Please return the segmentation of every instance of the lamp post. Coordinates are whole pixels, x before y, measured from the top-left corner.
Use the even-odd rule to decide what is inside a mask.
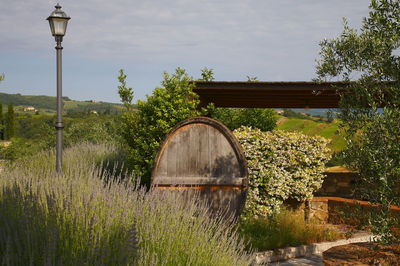
[[[62,140],[63,136],[62,131],[64,127],[62,120],[62,48],[61,43],[66,32],[67,25],[69,18],[65,12],[61,10],[61,6],[58,4],[54,7],[56,8],[50,15],[47,19],[49,22],[52,35],[55,37],[56,45],[55,50],[56,48],[57,74],[57,118],[55,126],[57,132],[56,143],[56,173],[61,175],[62,171]]]

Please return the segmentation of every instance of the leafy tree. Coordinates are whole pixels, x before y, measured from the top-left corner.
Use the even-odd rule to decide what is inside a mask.
[[[198,97],[192,90],[194,85],[191,78],[184,69],[177,68],[174,74],[164,73],[164,77],[160,87],[156,88],[151,96],[147,96],[146,100],[137,102],[137,112],[127,112],[122,115],[122,134],[130,148],[129,160],[136,173],[142,178],[142,182],[148,185],[150,184],[150,177],[154,159],[162,141],[170,130],[179,122],[183,120],[200,114],[197,108],[199,102]]]
[[[348,148],[344,153],[344,158],[348,165],[360,172],[360,186],[357,193],[371,202],[381,205],[380,211],[373,214],[370,218],[373,232],[381,237],[380,241],[386,244],[396,240],[392,230],[394,225],[399,223],[390,213],[390,204],[400,205],[400,123],[400,58],[398,53],[400,46],[400,1],[388,0],[371,0],[369,16],[363,20],[362,26],[359,32],[351,28],[345,19],[343,32],[339,37],[321,42],[320,59],[317,66],[317,73],[320,80],[339,78],[345,81],[355,81],[343,92],[339,117],[343,120],[344,127],[348,136],[347,143]]]
[[[326,112],[327,117],[327,121],[328,123],[332,123],[334,120],[334,116],[333,111],[330,110]]]
[[[88,115],[87,117],[79,119],[75,119],[69,123],[68,127],[65,131],[64,146],[71,146],[81,142],[98,143],[114,143],[118,141],[118,136],[116,133],[116,122],[114,118],[108,117]]]
[[[126,87],[126,76],[123,69],[121,69],[119,70],[120,76],[119,74],[118,79],[121,84],[121,85],[118,86],[118,93],[120,97],[122,102],[125,106],[127,110],[127,111],[131,111],[133,107],[132,103],[133,97],[133,89],[128,87]]]
[[[220,121],[226,125],[229,129],[234,130],[242,126],[246,126],[260,129],[263,131],[271,131],[276,127],[277,117],[274,110],[270,109],[254,108],[214,108],[213,106],[209,106],[209,112],[211,117]]]
[[[213,81],[214,79],[214,74],[213,69],[209,69],[205,67],[206,68],[201,69],[201,74],[202,78],[198,80],[201,81]]]
[[[3,81],[5,77],[5,75],[4,74],[0,74],[0,81]]]
[[[15,135],[15,117],[13,105],[11,102],[9,105],[8,103],[8,110],[6,115],[5,126],[5,139],[10,139],[14,137]]]
[[[304,119],[305,118],[304,115],[301,114],[292,110],[293,109],[285,109],[287,108],[283,109],[284,113],[283,111],[283,116],[287,117],[296,118]]]

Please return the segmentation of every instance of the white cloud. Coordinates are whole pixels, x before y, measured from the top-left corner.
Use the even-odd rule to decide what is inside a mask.
[[[173,1],[157,0],[153,1],[123,0],[90,0],[80,1],[66,0],[61,3],[65,12],[72,17],[65,40],[68,49],[90,57],[118,57],[134,59],[140,57],[151,61],[164,55],[173,53],[178,55],[192,49],[207,50],[212,54],[221,49],[229,53],[241,52],[257,47],[277,43],[300,41],[305,38],[319,38],[322,33],[330,31],[340,22],[341,17],[360,10],[360,5],[366,7],[368,0],[349,1],[291,0],[282,1],[262,0],[231,0],[227,1],[185,0]],[[35,0],[24,1],[18,0],[3,0],[0,16],[0,47],[4,49],[48,50],[50,33],[45,19],[53,8],[51,1]],[[332,18],[338,22],[334,25],[331,24]]]
[[[348,17],[352,26],[359,27],[362,16],[367,15],[369,0],[183,0],[65,0],[60,2],[64,10],[71,18],[63,44],[66,62],[73,57],[78,61],[73,63],[86,69],[69,68],[69,75],[75,75],[70,91],[75,90],[78,97],[82,91],[81,84],[93,84],[91,89],[87,89],[86,93],[91,95],[110,90],[110,84],[115,83],[116,70],[120,67],[124,67],[141,83],[132,85],[140,91],[138,95],[148,94],[160,78],[160,71],[165,70],[172,70],[177,66],[185,67],[193,74],[197,74],[200,68],[205,66],[214,68],[218,80],[244,80],[246,75],[255,76],[262,80],[307,80],[314,77],[314,61],[318,55],[318,42],[326,37],[331,38],[338,35],[342,28],[341,17]],[[13,75],[25,77],[32,73],[18,73],[21,64],[26,64],[21,55],[28,55],[31,61],[46,57],[49,61],[49,51],[55,46],[46,18],[54,9],[55,1],[41,0],[0,0],[0,53],[13,56],[3,56],[0,65],[0,72],[12,69],[2,87],[12,80]],[[42,78],[34,84],[29,80],[11,86],[29,87],[31,86],[42,87],[45,82],[49,88],[53,84],[47,73],[42,70]],[[96,71],[102,63],[101,73],[108,73],[109,69],[115,72],[97,82],[99,76]]]

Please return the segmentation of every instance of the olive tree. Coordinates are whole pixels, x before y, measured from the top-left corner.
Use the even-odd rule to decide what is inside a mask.
[[[399,56],[400,38],[400,1],[388,0],[372,0],[369,6],[370,10],[369,15],[365,18],[359,31],[351,28],[345,19],[344,24],[344,30],[339,37],[321,42],[320,58],[317,65],[317,73],[320,80],[340,79],[346,81],[352,81],[347,89],[342,90],[341,110],[339,116],[343,122],[343,127],[348,133],[347,143],[348,147],[344,154],[344,158],[348,165],[358,171],[360,175],[360,184],[357,195],[381,206],[378,212],[371,214],[370,221],[374,233],[380,236],[381,242],[388,243],[394,241],[396,237],[392,229],[399,222],[390,214],[390,206],[400,204],[400,72],[400,60]]]

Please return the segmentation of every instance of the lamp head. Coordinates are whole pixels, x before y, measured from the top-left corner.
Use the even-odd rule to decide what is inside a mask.
[[[58,37],[56,36],[62,37],[65,35],[67,27],[68,20],[70,19],[65,12],[61,10],[61,6],[58,4],[54,7],[56,8],[50,15],[47,19],[49,22],[50,27],[52,35],[56,37]]]

